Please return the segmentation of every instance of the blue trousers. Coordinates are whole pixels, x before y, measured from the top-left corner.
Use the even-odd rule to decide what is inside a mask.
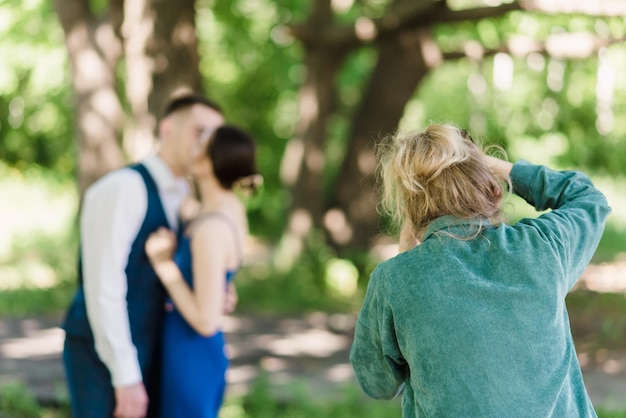
[[[64,364],[73,418],[112,418],[115,405],[115,399],[114,390],[111,383],[111,376],[107,368],[96,353],[93,340],[86,338],[66,336],[63,355]],[[147,418],[157,417],[158,403],[158,395],[152,391],[148,385],[149,407]]]

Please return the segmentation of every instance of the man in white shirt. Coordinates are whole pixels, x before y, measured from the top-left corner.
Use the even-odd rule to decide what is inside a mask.
[[[224,122],[220,107],[202,96],[190,95],[172,100],[159,124],[160,150],[137,165],[114,171],[94,183],[85,193],[80,220],[81,234],[81,254],[78,291],[64,323],[66,334],[64,358],[73,416],[79,418],[94,417],[139,418],[157,416],[158,400],[159,344],[165,293],[144,252],[145,241],[150,233],[163,226],[176,230],[179,206],[190,191],[184,177],[194,155],[200,150],[204,139]]]

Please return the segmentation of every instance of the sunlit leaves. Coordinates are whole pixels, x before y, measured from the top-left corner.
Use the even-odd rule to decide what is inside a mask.
[[[34,162],[56,168],[64,172],[71,172],[74,168],[73,159],[64,157],[72,150],[71,113],[67,111],[67,102],[71,92],[67,85],[66,53],[64,48],[62,32],[56,21],[49,2],[41,0],[29,0],[17,3],[4,1],[0,10],[0,34],[3,38],[0,48],[0,157],[10,163],[23,167]]]

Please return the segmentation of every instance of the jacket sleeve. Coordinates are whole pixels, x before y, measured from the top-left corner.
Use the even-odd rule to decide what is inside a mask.
[[[604,195],[596,188],[585,174],[575,171],[555,171],[543,166],[537,166],[521,160],[514,165],[511,174],[514,192],[535,207],[538,211],[551,210],[536,219],[523,220],[520,222],[536,227],[558,254],[564,270],[570,278],[570,288],[580,276],[594,254],[603,232],[606,220],[611,210]]]
[[[392,311],[390,307],[385,301],[383,286],[381,286],[381,271],[378,267],[371,276],[364,302],[356,322],[354,339],[350,354],[350,361],[359,384],[368,396],[378,399],[392,399],[401,392],[404,382],[408,376],[408,367],[401,354],[395,335]]]

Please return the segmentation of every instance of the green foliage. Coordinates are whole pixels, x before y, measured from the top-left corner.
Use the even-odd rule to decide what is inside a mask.
[[[62,283],[49,288],[22,287],[17,289],[3,290],[0,294],[0,317],[7,316],[33,316],[45,314],[53,314],[66,310],[76,289],[75,285],[66,283]]]
[[[77,202],[76,190],[72,177],[51,170],[32,165],[23,171],[19,171],[0,162],[0,228],[3,232],[0,240],[0,315],[23,315],[56,312],[67,307],[73,290],[76,276],[76,258],[78,251],[76,226],[74,221]]]
[[[0,388],[0,418],[41,418],[42,410],[37,401],[26,389],[23,385],[17,384],[5,385]]]
[[[232,398],[227,401],[220,413],[220,418],[272,418],[276,417],[293,418],[350,418],[354,417],[367,418],[401,416],[401,409],[399,400],[389,401],[376,401],[368,400],[356,387],[348,386],[340,393],[330,399],[323,399],[296,382],[290,384],[291,392],[281,400],[270,388],[267,377],[262,375],[258,378],[248,394],[241,398]]]
[[[302,58],[300,50],[286,34],[283,26],[301,11],[297,2],[277,2],[266,0],[244,1],[216,0],[211,4],[198,8],[198,35],[202,51],[209,51],[201,60],[201,72],[206,78],[209,95],[216,98],[225,107],[227,119],[244,127],[254,134],[258,143],[258,165],[265,181],[259,205],[251,208],[250,212],[252,232],[277,241],[281,233],[289,198],[280,181],[280,161],[287,142],[293,135],[298,116],[297,109],[297,88],[302,79],[304,68],[300,62]]]
[[[299,313],[310,311],[319,311],[338,312],[355,310],[362,297],[362,290],[357,287],[362,281],[360,275],[364,274],[355,262],[360,259],[371,259],[366,256],[347,259],[339,259],[333,249],[326,245],[321,234],[313,233],[307,239],[304,251],[300,254],[289,253],[291,246],[287,241],[277,248],[269,259],[245,267],[236,278],[239,296],[238,310],[246,312]]]
[[[608,262],[614,261],[618,257],[623,257],[626,252],[626,230],[611,223],[609,223],[606,227],[598,247],[594,256],[593,261],[597,263]]]
[[[537,54],[531,54],[522,58],[501,54],[480,60],[466,59],[449,62],[432,72],[421,85],[415,99],[408,107],[403,124],[405,128],[419,128],[430,122],[452,122],[470,129],[475,135],[489,143],[498,143],[506,148],[512,159],[541,157],[543,163],[567,167],[575,167],[593,173],[625,176],[624,166],[626,122],[623,110],[626,105],[626,76],[621,72],[613,70],[623,67],[626,47],[622,44],[616,44],[587,59],[566,61]],[[603,36],[621,37],[626,27],[619,19],[598,19],[591,17],[545,16],[516,12],[501,18],[484,20],[477,24],[467,23],[438,26],[435,31],[436,39],[444,51],[463,50],[471,39],[491,49],[514,37],[529,37],[535,40],[545,40],[547,36],[569,31],[587,31]]]
[[[596,411],[599,418],[626,418],[626,411],[622,411],[606,410],[602,408],[598,408]]]
[[[619,293],[609,293],[578,290],[568,294],[566,300],[573,334],[578,350],[589,350],[593,352],[601,349],[608,350],[626,350],[626,295]]]
[[[0,4],[0,35],[3,39],[0,50],[0,159],[23,169],[33,163],[53,168],[62,173],[73,173],[75,168],[72,126],[72,113],[68,111],[72,93],[68,83],[67,62],[62,30],[57,23],[51,2],[40,0],[31,0],[23,2],[14,2],[3,0]]]

